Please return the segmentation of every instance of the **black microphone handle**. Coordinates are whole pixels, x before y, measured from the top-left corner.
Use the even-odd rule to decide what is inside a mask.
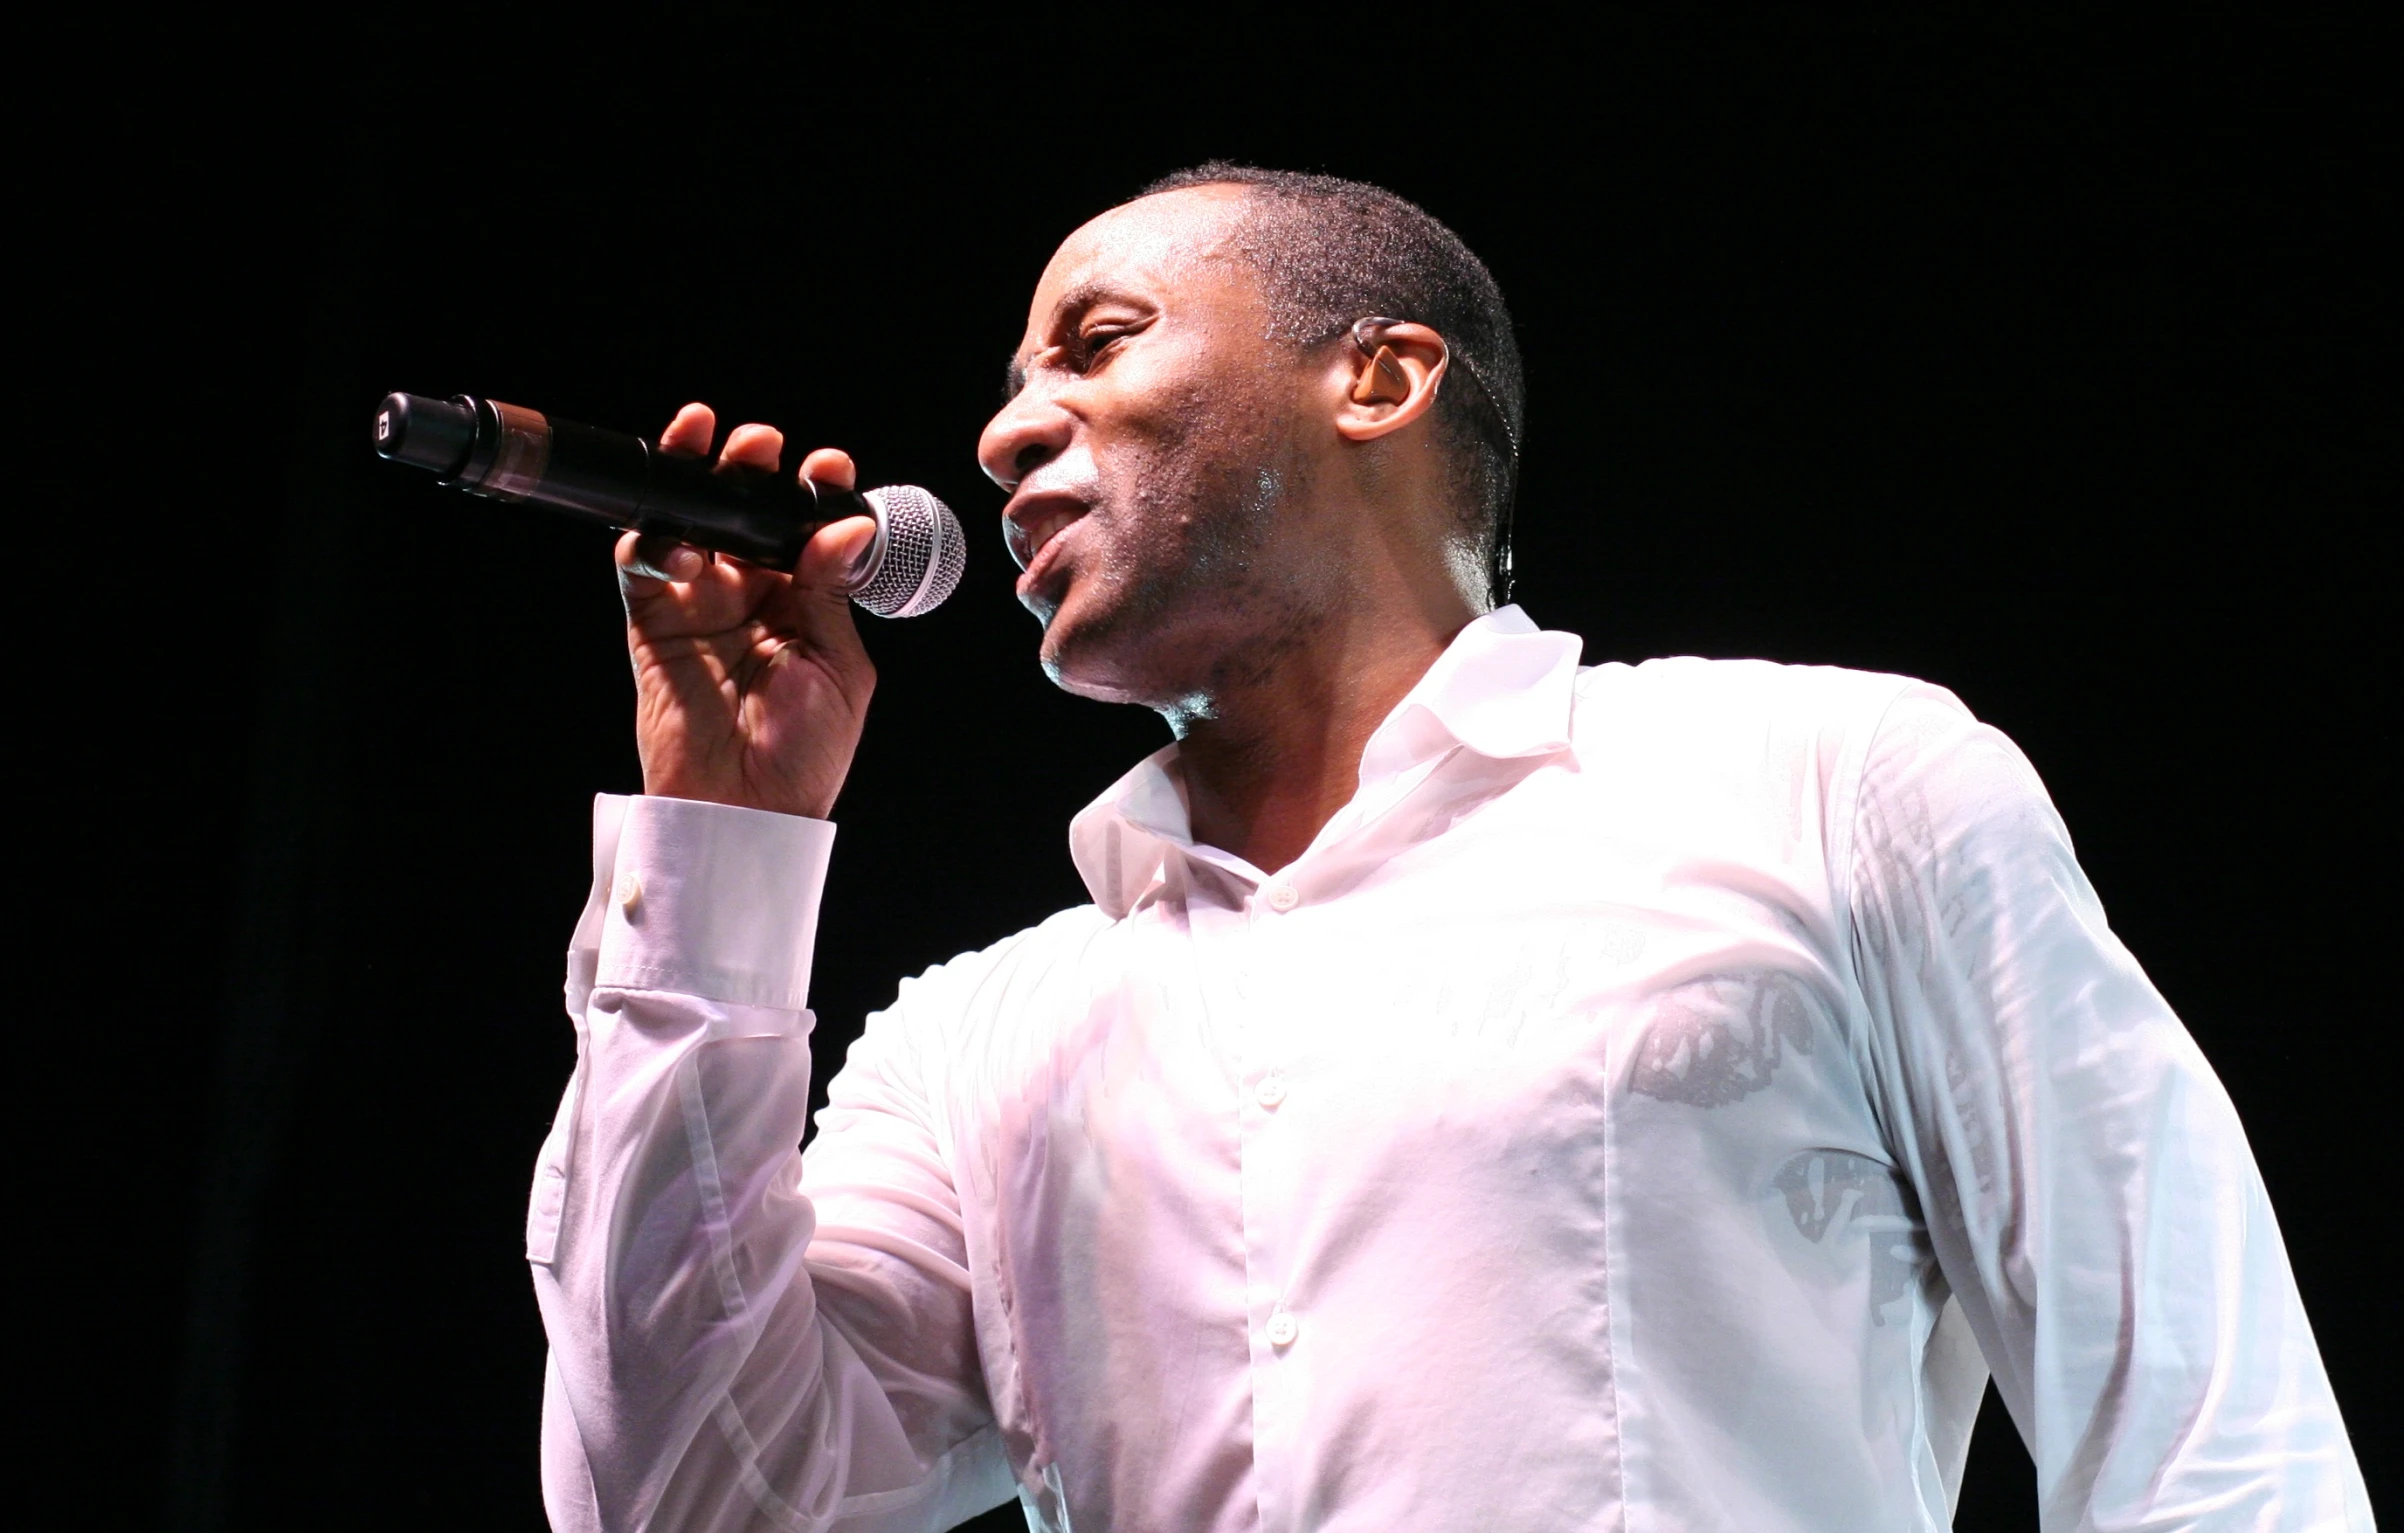
[[[863,495],[810,484],[788,473],[712,472],[704,458],[668,456],[653,440],[585,425],[493,400],[458,395],[446,400],[397,393],[386,397],[376,420],[376,449],[387,459],[434,470],[446,485],[490,498],[539,504],[609,526],[661,536],[779,570],[790,570],[816,529],[843,517],[876,514]]]

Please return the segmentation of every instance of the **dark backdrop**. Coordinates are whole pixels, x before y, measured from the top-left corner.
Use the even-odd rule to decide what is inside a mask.
[[[1369,177],[1424,202],[1488,260],[1515,308],[1531,379],[1519,594],[1539,622],[1584,634],[1589,661],[1683,653],[1839,663],[1935,678],[2020,741],[2046,776],[2116,924],[2203,1044],[2244,1113],[2377,1496],[2394,1328],[2359,1235],[2392,1173],[2393,996],[2379,959],[2392,780],[2373,514],[2394,511],[2393,121],[2363,33],[2202,26],[2182,35],[1792,21],[1538,33],[1477,19],[1349,32],[1198,16],[1141,30],[1065,18],[846,31],[783,11],[435,28],[395,41],[393,13],[262,35],[149,34],[136,51],[176,89],[144,96],[100,75],[52,120],[44,173],[66,188],[27,313],[57,337],[64,469],[16,551],[37,604],[19,687],[40,787],[24,843],[48,899],[21,961],[33,975],[30,1180],[64,1204],[33,1227],[34,1340],[57,1474],[107,1526],[533,1529],[541,1338],[519,1250],[527,1173],[572,1058],[558,959],[584,890],[589,795],[638,787],[607,536],[444,495],[369,456],[367,421],[384,390],[480,391],[594,422],[652,430],[688,397],[854,451],[869,479],[925,482],[964,513],[976,555],[959,598],[923,621],[866,624],[883,683],[841,818],[817,973],[821,1075],[898,977],[1083,898],[1063,847],[1066,817],[1163,736],[1155,720],[1057,696],[1040,677],[971,453],[1043,259],[1072,226],[1165,169],[1216,155]],[[2027,1459],[1993,1409],[1976,1446],[1963,1527],[2033,1526]]]

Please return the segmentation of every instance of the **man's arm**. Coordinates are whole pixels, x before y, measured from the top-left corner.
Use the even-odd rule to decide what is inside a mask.
[[[628,533],[617,546],[646,796],[597,806],[594,891],[570,954],[568,1004],[578,1028],[579,1066],[540,1161],[529,1219],[529,1252],[551,1349],[543,1433],[546,1501],[562,1529],[937,1529],[1008,1497],[1010,1484],[980,1387],[957,1198],[906,1068],[881,1083],[874,1048],[844,1073],[866,1077],[875,1107],[825,1127],[850,1175],[832,1197],[841,1227],[819,1230],[798,1157],[811,1079],[805,990],[832,809],[858,742],[875,676],[854,626],[842,576],[873,531],[860,517],[821,528],[791,572],[758,568]],[[775,430],[748,424],[728,435],[719,469],[775,471],[783,446]],[[665,452],[703,456],[716,430],[711,411],[692,404],[661,435]],[[849,489],[851,460],[824,448],[803,460],[803,476]]]
[[[596,807],[595,892],[570,954],[569,1005],[579,1027],[579,1066],[540,1162],[529,1221],[529,1257],[552,1350],[544,1414],[544,1482],[554,1524],[563,1529],[939,1528],[1009,1497],[1012,1488],[981,1388],[956,1197],[907,1073],[855,1058],[847,1097],[864,1098],[823,1128],[844,1181],[828,1190],[844,1227],[820,1229],[798,1156],[810,1085],[806,988],[819,885],[833,828],[823,822],[666,798],[602,799]]]
[[[1938,689],[1918,686],[1893,703],[1870,748],[1857,807],[1852,889],[1856,958],[1874,1022],[1870,1048],[1883,1117],[1919,1193],[1939,1258],[2036,1462],[2045,1529],[2371,1528],[2369,1505],[2257,1170],[2229,1099],[2185,1030],[2111,931],[2034,770],[2011,744]]]

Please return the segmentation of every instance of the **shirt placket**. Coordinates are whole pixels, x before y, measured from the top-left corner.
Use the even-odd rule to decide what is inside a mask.
[[[1237,1098],[1241,1219],[1246,1279],[1245,1303],[1254,1429],[1254,1479],[1262,1533],[1281,1533],[1298,1525],[1299,1493],[1296,1449],[1304,1426],[1295,1372],[1308,1341],[1306,1311],[1292,1290],[1297,1254],[1292,1248],[1294,1216],[1290,1198],[1301,1150],[1293,1083],[1288,1071],[1301,1018],[1288,1014],[1288,974],[1302,892],[1290,869],[1263,882],[1240,910],[1222,913],[1224,936],[1240,946],[1241,960],[1226,967]]]
[[[1240,1238],[1244,1252],[1245,1310],[1252,1428],[1252,1482],[1261,1533],[1299,1529],[1304,1491],[1312,1318],[1307,1293],[1296,1289],[1308,1254],[1297,1248],[1297,1191],[1306,1184],[1314,1073],[1295,1071],[1317,1030],[1303,998],[1313,945],[1330,939],[1324,927],[1332,912],[1313,908],[1312,881],[1339,878],[1362,831],[1385,822],[1441,762],[1417,764],[1400,792],[1387,783],[1374,810],[1335,844],[1316,847],[1301,863],[1258,881],[1220,865],[1211,880],[1227,875],[1222,900],[1193,900],[1187,908],[1197,983],[1209,1029],[1236,1090]]]

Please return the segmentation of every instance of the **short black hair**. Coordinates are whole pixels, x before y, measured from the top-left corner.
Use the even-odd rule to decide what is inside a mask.
[[[1276,337],[1309,348],[1343,335],[1361,318],[1372,315],[1423,323],[1443,335],[1454,362],[1470,374],[1471,387],[1451,389],[1439,398],[1437,419],[1458,450],[1463,520],[1485,554],[1497,602],[1509,600],[1509,529],[1524,425],[1524,377],[1511,319],[1492,273],[1451,229],[1412,202],[1378,186],[1337,177],[1212,161],[1163,176],[1141,189],[1137,197],[1209,185],[1241,186],[1257,206],[1239,240],[1260,273]]]

